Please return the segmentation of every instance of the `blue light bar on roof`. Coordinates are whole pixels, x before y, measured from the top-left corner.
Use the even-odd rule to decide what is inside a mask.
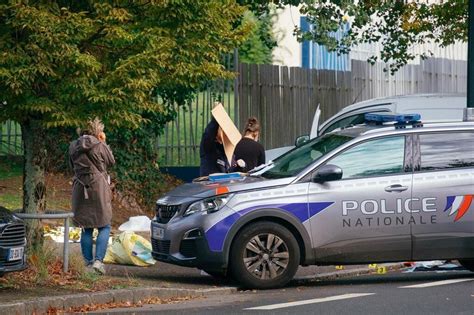
[[[368,113],[364,115],[367,122],[379,123],[380,124],[385,122],[408,123],[414,123],[419,122],[421,118],[421,114],[388,114],[372,113]]]

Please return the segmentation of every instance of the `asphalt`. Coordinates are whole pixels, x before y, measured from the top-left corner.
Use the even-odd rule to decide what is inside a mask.
[[[474,273],[460,270],[458,271],[420,271],[409,273],[394,271],[383,274],[376,274],[348,277],[332,280],[323,280],[317,283],[308,283],[304,285],[292,286],[281,289],[252,292],[239,292],[231,295],[217,296],[212,296],[205,299],[195,299],[183,302],[179,304],[154,305],[150,304],[137,308],[118,308],[98,311],[94,314],[188,314],[201,314],[206,315],[217,314],[352,314],[473,314],[474,306]]]
[[[46,313],[51,307],[60,310],[67,310],[71,308],[86,305],[125,302],[136,303],[147,298],[171,299],[175,298],[204,297],[233,294],[241,291],[237,283],[224,279],[218,279],[203,273],[195,268],[189,268],[158,262],[154,265],[147,267],[130,266],[109,264],[105,266],[107,275],[114,277],[132,278],[138,286],[129,288],[87,293],[74,293],[58,287],[56,292],[36,290],[32,296],[21,294],[19,298],[0,300],[0,315],[8,312],[14,314],[39,314]],[[374,266],[366,265],[334,266],[314,266],[300,267],[289,287],[330,279],[340,278],[375,273],[385,273],[388,269],[399,269],[403,264],[387,264]],[[80,244],[74,242],[70,247],[70,255],[80,255]],[[53,242],[57,256],[62,256],[62,244]]]
[[[172,299],[181,298],[193,298],[229,295],[241,291],[236,283],[211,277],[194,268],[188,268],[157,262],[154,266],[146,267],[115,265],[106,265],[107,274],[111,276],[132,278],[138,283],[137,287],[88,293],[58,295],[53,296],[37,296],[33,298],[4,303],[0,303],[0,314],[8,313],[13,314],[40,314],[45,313],[51,308],[67,311],[72,308],[87,305],[125,302],[136,303],[148,298]],[[387,270],[400,268],[402,264],[385,264],[372,268],[367,265],[341,266],[316,266],[300,267],[294,279],[288,286],[296,286],[317,281],[354,276],[372,273],[383,273]],[[72,253],[77,253],[79,249],[79,244],[72,244],[71,249]]]

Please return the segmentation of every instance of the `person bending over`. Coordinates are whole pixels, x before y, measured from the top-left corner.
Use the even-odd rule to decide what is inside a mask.
[[[247,122],[245,126],[243,134],[243,138],[239,141],[235,149],[234,154],[234,159],[238,165],[232,170],[242,172],[247,172],[258,166],[265,163],[265,151],[263,145],[257,142],[259,138],[260,132],[260,125],[256,117],[250,117]],[[243,164],[240,160],[244,161]]]

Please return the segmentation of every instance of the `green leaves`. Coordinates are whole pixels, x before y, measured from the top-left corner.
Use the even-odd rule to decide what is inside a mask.
[[[166,189],[157,165],[158,157],[153,141],[162,131],[165,124],[176,116],[174,104],[183,105],[193,92],[205,82],[232,75],[220,63],[222,54],[230,52],[242,42],[251,30],[251,24],[241,21],[245,8],[230,0],[166,0],[146,1],[142,0],[70,1],[23,1],[9,0],[0,5],[0,121],[10,118],[25,126],[30,121],[41,122],[41,128],[52,128],[45,136],[51,146],[59,146],[70,139],[58,139],[54,137],[70,127],[81,127],[89,118],[100,117],[107,126],[108,142],[112,145],[117,161],[116,172],[120,189],[134,189],[142,204],[151,205],[161,189]],[[63,156],[55,156],[53,161],[64,160]],[[35,191],[27,191],[28,196]]]
[[[443,47],[458,41],[467,41],[467,32],[468,0],[457,0],[441,1],[437,3],[427,3],[419,1],[357,1],[347,0],[329,1],[315,0],[313,1],[298,1],[302,5],[300,10],[315,27],[310,31],[306,32],[297,29],[295,33],[300,40],[312,40],[320,44],[325,45],[331,50],[341,53],[348,53],[352,47],[366,43],[380,43],[383,48],[380,52],[370,56],[368,61],[372,63],[378,60],[388,63],[388,70],[393,74],[401,67],[417,57],[426,58],[429,54],[423,52],[419,53],[413,52],[411,48],[415,45],[427,43],[434,43]],[[339,40],[330,34],[342,28],[346,23],[350,23],[350,30]],[[288,4],[295,1],[282,1]]]
[[[8,103],[7,109],[0,112],[0,120],[14,119],[20,122],[34,112],[42,113],[45,126],[72,125],[98,115],[115,126],[138,127],[145,119],[143,113],[162,110],[153,91],[157,88],[193,91],[205,81],[230,76],[220,64],[221,53],[229,52],[243,41],[250,30],[250,26],[239,21],[245,9],[232,1],[183,0],[179,1],[85,1],[79,2],[51,1],[47,3],[9,1],[0,7],[0,79],[1,100]]]

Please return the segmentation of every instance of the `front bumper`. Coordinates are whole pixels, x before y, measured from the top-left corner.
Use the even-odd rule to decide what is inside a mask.
[[[152,255],[156,260],[187,267],[194,267],[210,271],[217,271],[221,272],[226,270],[227,264],[224,253],[220,252],[210,251],[208,243],[204,231],[199,228],[178,224],[177,226],[166,224],[162,224],[152,221],[151,225],[152,233],[151,241],[152,245]],[[164,229],[163,235],[158,238],[154,236],[153,230],[157,228]]]

